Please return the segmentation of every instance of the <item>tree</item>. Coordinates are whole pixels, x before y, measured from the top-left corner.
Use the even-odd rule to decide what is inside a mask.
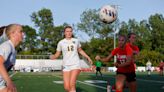
[[[42,8],[44,9],[42,9],[37,12],[33,12],[31,16],[32,21],[34,22],[36,27],[39,29],[38,34],[39,38],[38,36],[39,40],[37,41],[41,44],[38,44],[38,48],[40,49],[40,54],[45,54],[53,52],[51,51],[54,50],[55,46],[54,48],[54,44],[56,45],[58,40],[61,39],[62,31],[63,26],[55,27],[53,21],[52,13],[50,9]]]
[[[24,37],[24,41],[23,42],[20,46],[20,48],[17,48],[19,54],[35,54],[36,52],[35,53],[38,44],[37,37],[37,35],[36,30],[31,27],[27,25],[23,26]]]
[[[148,60],[150,60],[151,61],[153,65],[158,65],[161,59],[161,54],[159,52],[147,50],[142,50],[139,55],[138,58],[138,59],[137,63],[141,65],[145,65]]]
[[[162,15],[160,14],[156,14],[151,16],[150,15],[149,22],[151,29],[151,33],[152,37],[151,35],[152,40],[151,38],[152,46],[151,45],[152,49],[153,50],[159,51],[161,54],[164,54],[164,25],[163,27],[164,23],[164,19]]]
[[[81,15],[80,17],[81,23],[79,23],[77,24],[78,30],[82,31],[86,33],[92,38],[97,38],[95,37],[100,38],[98,37],[102,38],[106,38],[108,37],[110,32],[112,32],[113,27],[114,26],[110,24],[106,24],[100,21],[98,13],[98,10],[94,9],[93,10],[91,9],[84,11]]]
[[[128,34],[128,24],[126,22],[122,22],[121,25],[120,29],[118,30],[120,30],[119,33],[119,34],[126,35]]]

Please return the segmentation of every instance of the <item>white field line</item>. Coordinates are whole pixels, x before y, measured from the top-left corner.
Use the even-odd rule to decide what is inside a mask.
[[[11,74],[10,77],[12,77],[18,72],[15,72]]]
[[[102,86],[98,86],[93,84],[88,83],[77,80],[77,82],[87,85],[92,86],[97,88],[104,89],[106,90],[107,88]],[[56,77],[61,78],[60,76],[53,75]]]
[[[96,85],[84,82],[77,80],[77,82],[91,86],[98,88],[104,89],[108,89],[105,87]]]

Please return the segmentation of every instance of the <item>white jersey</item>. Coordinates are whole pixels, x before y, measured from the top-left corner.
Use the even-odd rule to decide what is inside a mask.
[[[0,54],[4,59],[4,65],[7,71],[8,71],[13,67],[11,66],[15,65],[16,57],[16,52],[14,46],[10,40],[9,40],[7,41],[6,41],[0,45]],[[3,80],[0,74],[0,82]]]
[[[78,51],[77,51],[79,47],[80,49],[81,45],[78,39],[72,38],[70,40],[64,39],[59,42],[57,46],[57,51],[62,51],[63,57],[63,66],[67,65],[71,65],[80,64],[80,61]]]
[[[151,70],[151,65],[152,65],[150,61],[149,60],[146,64],[147,68],[147,70]]]

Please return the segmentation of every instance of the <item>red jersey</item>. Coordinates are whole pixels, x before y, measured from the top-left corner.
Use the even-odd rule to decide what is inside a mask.
[[[125,45],[125,47],[123,49],[118,47],[111,52],[113,53],[110,53],[114,56],[115,54],[117,58],[117,62],[121,64],[126,62],[127,61],[127,57],[128,55],[132,56],[133,54],[132,49],[127,45]],[[124,67],[119,67],[117,68],[117,72],[126,73],[136,72],[135,71],[134,62],[132,61],[128,61],[132,63],[128,66]]]
[[[133,45],[129,43],[125,44],[131,47],[130,48],[133,50],[133,55],[134,54],[137,54],[135,53],[134,52],[134,51],[137,52],[139,52],[139,50],[138,46]]]
[[[136,57],[135,56],[138,52],[139,54],[139,50],[138,46],[133,45],[129,43],[125,44],[128,45],[133,51],[133,58],[132,56],[134,63],[136,61],[135,59]],[[136,70],[136,64],[134,64],[135,68]]]

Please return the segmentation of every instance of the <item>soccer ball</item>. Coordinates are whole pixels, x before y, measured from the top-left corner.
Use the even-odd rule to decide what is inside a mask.
[[[110,5],[107,5],[103,6],[101,9],[100,7],[99,16],[101,21],[105,23],[109,23],[107,24],[114,22],[117,18],[117,9],[113,7]]]

